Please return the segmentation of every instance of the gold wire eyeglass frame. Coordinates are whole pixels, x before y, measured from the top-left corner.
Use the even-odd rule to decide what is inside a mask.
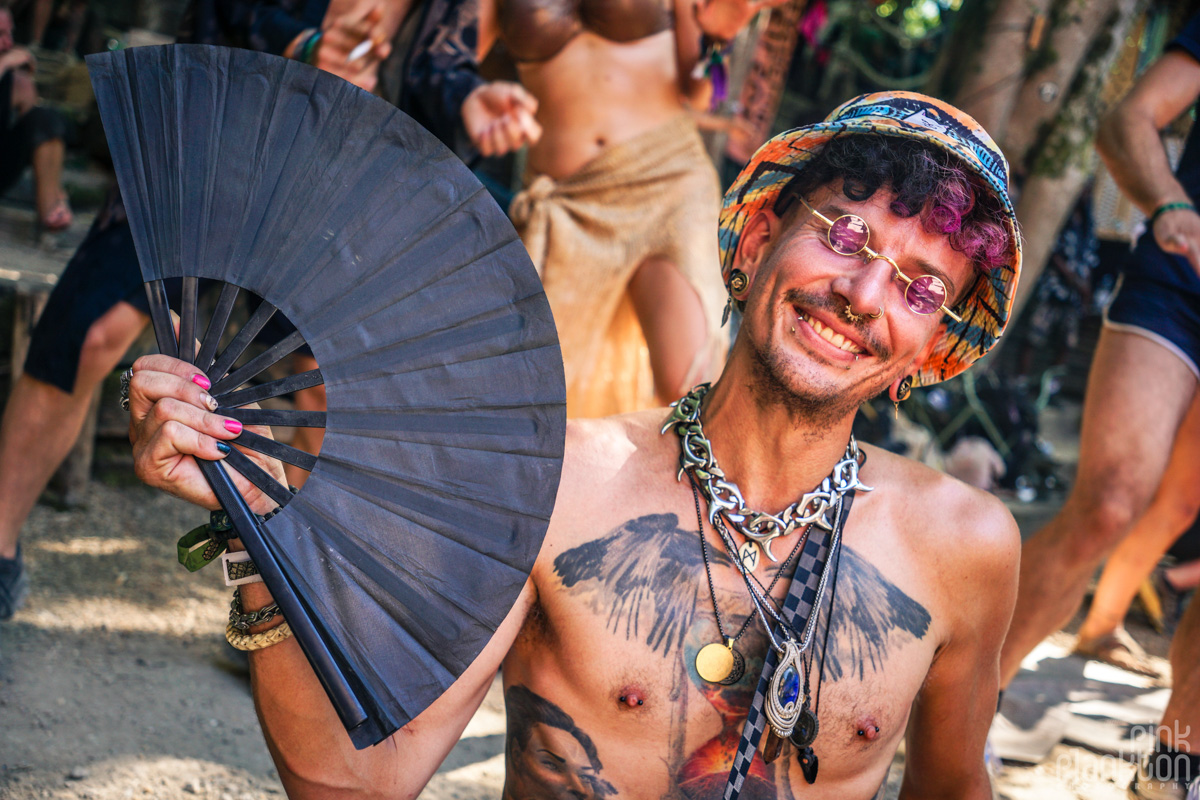
[[[869,247],[870,228],[864,219],[856,215],[848,214],[840,216],[838,220],[846,218],[857,220],[866,234],[866,240],[860,249],[851,253],[844,253],[835,246],[831,238],[834,224],[837,220],[832,220],[811,206],[804,198],[800,197],[801,202],[813,215],[827,226],[826,235],[827,245],[837,254],[849,256],[865,253],[872,260],[883,260],[892,266],[897,276],[906,282],[905,299],[906,305],[913,313],[925,316],[934,312],[923,313],[914,309],[907,297],[908,288],[919,278],[929,278],[941,285],[943,296],[948,294],[947,287],[942,279],[934,275],[921,275],[916,279],[908,277],[893,259],[876,251]],[[938,309],[960,324],[963,319],[943,303]]]

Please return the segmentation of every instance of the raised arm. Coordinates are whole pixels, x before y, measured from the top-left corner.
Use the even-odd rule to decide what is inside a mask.
[[[1130,92],[1102,121],[1097,141],[1098,150],[1115,181],[1143,212],[1149,215],[1168,203],[1193,203],[1192,199],[1173,174],[1159,132],[1190,107],[1200,95],[1200,63],[1195,56],[1183,50],[1170,50],[1151,66]],[[1195,270],[1200,271],[1200,218],[1195,211],[1181,209],[1161,213],[1154,222],[1153,233],[1162,250],[1187,257]]]
[[[535,598],[531,582],[483,652],[441,698],[387,741],[366,750],[356,751],[296,640],[289,639],[250,654],[252,689],[267,743],[289,796],[325,800],[341,798],[414,798],[447,755],[479,705]],[[227,419],[211,412],[216,406],[207,393],[206,380],[192,364],[159,355],[138,359],[130,385],[131,438],[134,448],[136,472],[146,483],[213,510],[218,505],[192,457],[219,461],[225,441],[238,435],[224,425]],[[243,607],[247,612],[267,606],[272,600],[264,582],[242,586]],[[262,515],[275,504],[232,472],[251,508]],[[248,454],[282,481],[282,466],[255,453]],[[256,633],[281,623],[277,618],[251,630]],[[242,549],[235,539],[230,549]]]
[[[416,798],[450,751],[479,706],[533,603],[533,584],[528,582],[517,602],[486,647],[466,671],[437,701],[393,736],[370,749],[355,750],[322,688],[294,638],[250,654],[251,684],[257,710],[269,748],[289,797],[293,800],[340,800],[344,798]],[[246,593],[245,607],[258,608],[271,602],[262,583],[243,586],[260,590],[257,594]]]
[[[997,499],[972,489],[970,497],[951,518],[958,544],[939,549],[939,574],[944,576],[945,608],[953,615],[949,636],[938,652],[914,705],[907,731],[905,773],[900,796],[901,800],[944,798],[990,800],[992,794],[983,759],[986,736],[995,713],[999,686],[999,655],[1015,604],[1020,547],[1019,533],[1011,515]]]

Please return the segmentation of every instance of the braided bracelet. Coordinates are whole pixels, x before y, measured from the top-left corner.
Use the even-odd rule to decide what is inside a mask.
[[[266,631],[253,634],[247,634],[239,633],[232,622],[226,628],[226,640],[236,649],[243,651],[261,650],[279,643],[291,637],[292,630],[286,621],[281,624]]]

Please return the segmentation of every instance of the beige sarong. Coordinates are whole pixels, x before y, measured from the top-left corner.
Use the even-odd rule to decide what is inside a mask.
[[[692,120],[684,114],[631,140],[608,147],[576,173],[558,182],[544,175],[534,177],[512,203],[509,213],[541,276],[554,315],[563,352],[567,390],[567,408],[569,417],[596,417],[653,407],[656,403],[647,345],[627,290],[635,269],[649,258],[662,257],[675,264],[700,299],[708,333],[689,374],[688,385],[715,378],[724,363],[728,339],[719,325],[727,293],[720,279],[717,227],[721,198],[718,178]]]

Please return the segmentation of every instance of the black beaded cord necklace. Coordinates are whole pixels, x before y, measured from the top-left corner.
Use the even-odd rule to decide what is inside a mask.
[[[797,758],[806,782],[811,785],[817,778],[819,760],[812,746],[819,732],[819,711],[825,663],[833,620],[840,566],[841,549],[839,545],[834,558],[831,592],[817,673],[816,696],[811,708],[811,715],[802,714],[789,740],[797,749]],[[810,696],[810,677],[814,655],[810,650],[804,663],[804,706],[807,707]]]
[[[721,642],[708,644],[702,647],[695,660],[697,672],[704,681],[728,686],[735,684],[743,677],[745,670],[745,658],[735,646],[758,614],[757,608],[752,608],[736,634],[732,638],[726,634],[716,596],[700,504],[700,492],[693,481],[691,485],[697,517],[700,545],[717,626]],[[765,589],[765,595],[774,602],[770,595],[792,560],[796,557],[807,537],[807,528],[797,540],[791,552],[777,570],[769,585]]]

